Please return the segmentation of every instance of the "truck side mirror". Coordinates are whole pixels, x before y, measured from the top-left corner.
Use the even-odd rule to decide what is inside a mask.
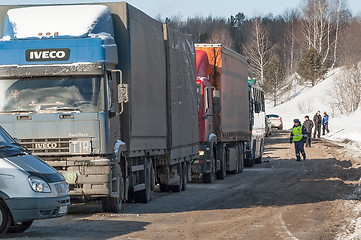
[[[127,103],[128,101],[128,84],[119,84],[118,87],[118,102],[121,103]]]
[[[123,84],[122,79],[122,71],[120,70],[111,70],[113,82],[115,78],[117,82],[117,85],[112,85],[118,89],[113,91],[117,91],[116,94],[117,92],[118,103],[121,104],[121,109],[119,113],[110,113],[110,118],[120,115],[124,110],[124,103],[127,103],[129,100],[128,88],[128,84]]]
[[[214,88],[213,93],[213,97],[214,111],[218,113],[219,112],[221,111],[220,96],[219,90],[215,90]]]

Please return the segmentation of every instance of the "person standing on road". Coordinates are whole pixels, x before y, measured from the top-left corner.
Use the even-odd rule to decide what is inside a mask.
[[[305,127],[300,123],[299,119],[294,119],[294,125],[292,129],[290,139],[290,143],[292,143],[292,139],[293,140],[295,144],[295,148],[296,156],[297,157],[296,161],[301,161],[301,157],[300,154],[302,154],[304,160],[305,158],[306,160],[306,154],[304,150],[304,139],[307,138],[307,131]]]
[[[323,131],[323,135],[325,135],[325,131],[327,131],[328,134],[330,132],[328,128],[329,117],[326,112],[324,112],[324,116],[322,121]]]
[[[305,116],[305,122],[303,124],[305,127],[307,132],[307,136],[306,147],[311,147],[311,139],[312,131],[314,124],[309,118],[309,116]]]
[[[316,131],[317,133],[318,138],[320,138],[321,132],[322,116],[321,118],[320,111],[319,111],[314,115],[313,120],[313,122],[315,126],[315,129],[313,138],[316,138]]]

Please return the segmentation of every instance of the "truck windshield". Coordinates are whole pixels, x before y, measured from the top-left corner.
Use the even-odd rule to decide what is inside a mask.
[[[15,112],[44,113],[69,112],[99,112],[105,110],[104,95],[104,85],[101,77],[97,76],[83,76],[81,77],[59,77],[37,78],[31,78],[4,80],[0,80],[0,113],[17,113]]]

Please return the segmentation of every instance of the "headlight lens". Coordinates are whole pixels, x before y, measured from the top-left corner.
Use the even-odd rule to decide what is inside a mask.
[[[206,153],[204,151],[200,150],[199,152],[199,156],[202,156]]]
[[[45,181],[40,178],[32,176],[28,177],[29,183],[32,189],[36,192],[46,193],[50,193],[51,191],[50,186]]]

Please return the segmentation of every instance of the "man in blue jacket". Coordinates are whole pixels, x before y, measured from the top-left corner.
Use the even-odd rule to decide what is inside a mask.
[[[329,117],[326,112],[324,112],[324,116],[322,121],[323,131],[323,135],[325,135],[325,131],[327,131],[328,134],[330,132],[328,128]]]
[[[306,159],[306,154],[304,148],[304,143],[306,138],[307,140],[307,131],[305,127],[306,126],[303,126],[299,120],[300,119],[294,119],[294,125],[292,129],[290,138],[290,142],[291,144],[293,140],[295,144],[295,149],[297,160],[297,161],[301,161],[301,156],[300,156],[302,153],[303,159]]]

